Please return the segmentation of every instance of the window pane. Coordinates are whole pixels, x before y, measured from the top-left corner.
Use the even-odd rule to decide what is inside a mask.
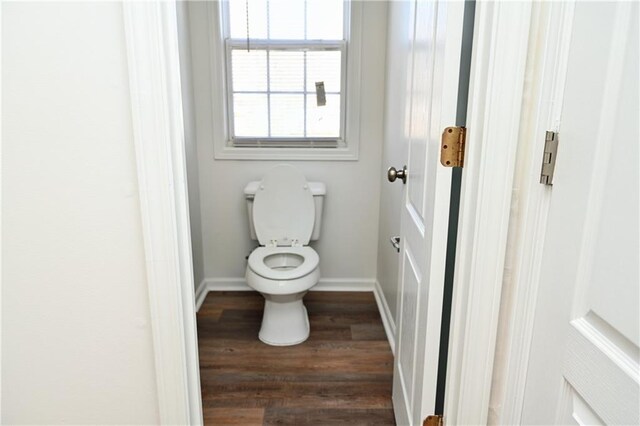
[[[307,91],[315,93],[315,82],[324,82],[326,92],[340,92],[341,68],[341,51],[312,51],[307,53]]]
[[[316,98],[312,95],[307,95],[307,137],[340,137],[340,95],[326,95],[326,106],[317,106]]]
[[[267,0],[248,0],[249,10],[249,37],[255,39],[267,39]],[[229,0],[229,26],[230,38],[247,39],[247,17],[246,0]]]
[[[232,50],[232,59],[233,91],[267,91],[267,58],[266,51],[262,50],[253,50],[249,52],[245,50]]]
[[[269,0],[269,39],[305,40],[305,16],[304,11],[305,7],[304,0]]]
[[[343,40],[343,0],[307,0],[307,40]]]
[[[314,40],[343,40],[344,0],[247,0],[228,0],[228,22],[229,36],[236,40],[243,40],[249,35],[252,39],[289,40],[310,41],[305,48],[274,43],[270,46],[254,44],[250,51],[234,42],[228,58],[231,77],[230,97],[233,128],[233,136],[240,138],[339,138],[341,126],[342,50],[315,50]],[[316,85],[319,81],[324,84],[326,105],[317,106]]]
[[[229,0],[229,34],[231,38],[242,39],[247,38],[247,28],[251,39],[262,39],[319,40],[340,40],[344,38],[343,31],[343,0],[248,0],[248,15],[247,11],[247,0]]]
[[[272,50],[269,54],[270,74],[270,86],[272,91],[294,91],[303,92],[304,88],[304,52],[298,51],[276,51]]]
[[[271,137],[304,137],[304,95],[283,95],[271,94]]]
[[[234,96],[234,128],[236,137],[268,137],[268,115],[267,94],[236,94]]]

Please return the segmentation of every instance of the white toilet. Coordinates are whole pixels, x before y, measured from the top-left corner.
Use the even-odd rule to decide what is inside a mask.
[[[308,245],[310,240],[317,240],[320,232],[323,199],[326,192],[325,184],[317,182],[308,182],[302,173],[290,165],[280,165],[269,170],[260,182],[250,182],[245,188],[252,239],[257,239],[261,245],[249,255],[246,276],[247,284],[265,297],[265,305],[259,337],[264,343],[280,346],[293,345],[304,342],[309,337],[309,324],[307,312],[301,300],[307,291],[317,283],[319,278],[319,255]]]

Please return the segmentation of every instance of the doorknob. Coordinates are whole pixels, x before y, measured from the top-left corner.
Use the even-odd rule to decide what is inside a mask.
[[[402,180],[403,184],[406,184],[407,174],[408,176],[406,164],[402,170],[398,170],[397,171],[395,167],[390,167],[387,172],[387,177],[390,182],[393,182],[398,178]]]

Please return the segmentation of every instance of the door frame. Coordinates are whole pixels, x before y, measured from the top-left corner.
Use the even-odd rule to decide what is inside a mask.
[[[538,180],[545,132],[549,130],[557,132],[560,125],[575,5],[575,0],[566,0],[562,2],[535,3],[532,10],[531,44],[528,68],[529,78],[537,82],[526,101],[529,115],[522,118],[522,129],[518,144],[518,161],[523,170],[514,186],[518,188],[518,217],[510,231],[518,235],[510,247],[514,254],[506,266],[510,272],[503,282],[510,287],[509,296],[501,301],[502,311],[501,315],[502,329],[497,346],[501,354],[494,364],[494,376],[500,378],[491,400],[489,409],[494,423],[505,424],[520,424],[521,420],[538,293],[548,215],[552,190],[550,186],[540,184]]]
[[[514,171],[517,151],[528,49],[532,2],[477,2],[475,12],[473,46],[467,119],[467,146],[462,184],[453,293],[445,398],[444,416],[448,424],[486,424],[488,420],[496,342],[504,275],[505,258],[511,210]]]
[[[131,102],[131,108],[147,276],[160,424],[203,424],[195,311],[195,292],[190,231],[178,38],[176,1],[157,2],[122,2],[123,10]]]
[[[518,208],[520,219],[512,231],[520,235],[512,248],[518,254],[507,267],[510,271],[510,277],[505,280],[505,285],[510,287],[510,297],[502,303],[503,314],[501,321],[505,326],[497,346],[502,356],[494,362],[494,376],[500,377],[489,408],[494,424],[519,424],[522,420],[525,391],[536,313],[545,239],[547,233],[548,217],[553,187],[537,183],[545,131],[560,131],[568,62],[571,45],[574,15],[576,0],[568,0],[561,2],[539,3],[534,5],[534,16],[531,34],[532,44],[537,43],[540,48],[528,71],[538,84],[528,101],[531,115],[522,121],[527,127],[521,135],[519,142],[520,148],[524,153],[521,160],[525,173],[516,185],[519,189]],[[556,417],[571,401],[566,395],[562,395]]]
[[[476,10],[467,120],[469,130],[462,186],[445,399],[445,417],[450,424],[482,424],[487,422],[492,374],[494,360],[515,161],[527,54],[532,1],[522,3],[478,2]],[[128,54],[132,115],[151,312],[150,313],[161,424],[203,424],[195,316],[195,298],[189,224],[176,8],[176,0],[163,2],[123,2],[126,47]]]

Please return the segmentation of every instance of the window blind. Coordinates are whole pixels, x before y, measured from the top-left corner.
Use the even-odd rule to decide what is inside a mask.
[[[271,140],[279,146],[303,141],[316,142],[313,146],[327,146],[326,141],[341,139],[344,123],[344,63],[346,51],[344,36],[344,5],[342,0],[230,0],[228,8],[228,36],[226,49],[227,57],[230,127],[233,141],[240,146],[251,145],[252,140],[263,146]]]

